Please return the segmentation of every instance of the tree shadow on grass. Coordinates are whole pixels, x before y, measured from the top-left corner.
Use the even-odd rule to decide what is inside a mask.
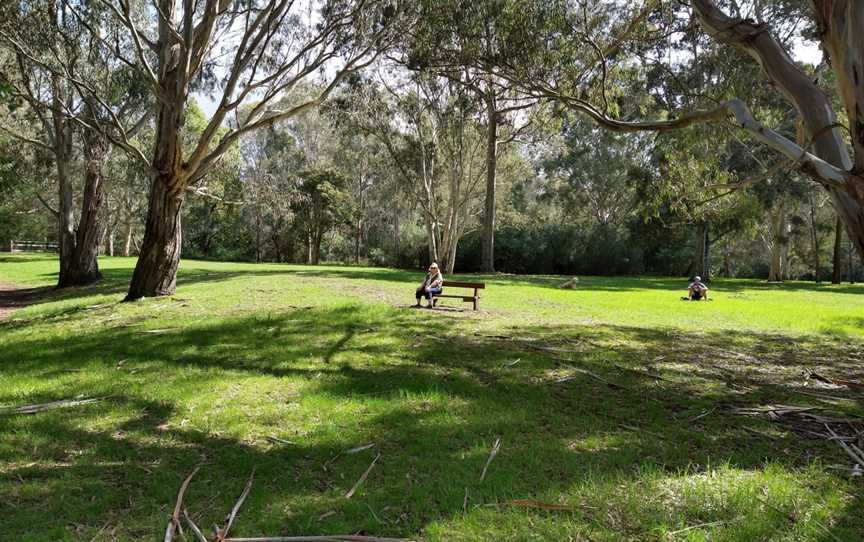
[[[793,537],[809,529],[815,541],[826,535],[786,492],[764,489],[774,480],[763,472],[769,462],[797,495],[809,493],[819,505],[834,499],[841,478],[828,477],[816,488],[794,478],[817,459],[844,462],[837,446],[779,430],[769,421],[743,417],[726,407],[751,407],[779,401],[823,405],[819,398],[799,395],[802,374],[814,367],[850,378],[861,374],[861,344],[790,343],[786,337],[747,333],[694,333],[620,326],[518,327],[492,337],[406,311],[374,311],[356,304],[202,323],[151,334],[124,327],[98,327],[71,340],[13,336],[6,340],[0,377],[26,385],[0,388],[0,403],[40,402],[76,396],[112,396],[107,401],[74,409],[0,418],[0,515],[12,540],[98,539],[99,529],[120,541],[153,538],[163,530],[181,479],[202,462],[185,503],[200,526],[221,522],[254,467],[257,482],[237,522],[236,535],[344,533],[356,532],[441,539],[506,539],[507,525],[531,522],[534,535],[554,539],[584,536],[594,540],[656,540],[662,530],[714,522],[717,535],[739,540]],[[670,489],[718,476],[716,466],[758,478],[752,487],[716,489],[721,505],[691,504]],[[850,541],[864,533],[858,497],[831,511],[833,535]],[[509,500],[526,498],[573,503],[579,511],[562,516],[504,506]],[[344,496],[378,452],[381,458],[356,496]],[[482,483],[479,476],[497,437],[503,444]],[[372,441],[376,448],[351,455],[342,452]],[[46,371],[73,370],[45,384]],[[776,513],[758,505],[758,498],[770,499]],[[435,530],[467,530],[438,537]]]

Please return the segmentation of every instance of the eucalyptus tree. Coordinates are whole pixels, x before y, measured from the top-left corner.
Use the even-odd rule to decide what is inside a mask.
[[[864,2],[813,0],[806,7],[803,2],[731,2],[731,11],[712,0],[691,0],[689,14],[680,5],[648,0],[634,7],[629,3],[609,1],[591,3],[551,2],[506,2],[501,11],[511,14],[509,39],[523,38],[522,54],[508,59],[481,59],[480,64],[492,74],[520,85],[528,96],[551,98],[590,118],[607,129],[625,132],[678,130],[697,123],[730,121],[754,140],[769,147],[830,194],[830,200],[860,255],[864,255],[864,175],[864,84],[859,76],[864,60]],[[638,43],[669,38],[661,21],[687,19],[687,25],[673,32],[687,31],[692,21],[717,43],[732,45],[756,61],[775,89],[803,121],[801,142],[787,137],[758,121],[745,102],[735,96],[715,96],[716,104],[692,110],[675,105],[658,120],[635,120],[640,112],[619,113],[609,107],[608,91],[615,88],[615,68],[630,61]],[[829,95],[816,79],[792,59],[784,42],[777,36],[780,29],[793,31],[799,17],[809,24],[809,33],[820,43],[833,75],[833,88],[841,98],[848,126],[840,123]],[[585,80],[593,83],[586,89]]]
[[[425,0],[416,3],[418,25],[409,33],[405,33],[400,63],[411,70],[430,72],[446,78],[474,93],[482,105],[481,115],[485,124],[485,189],[481,231],[481,270],[488,272],[494,271],[494,255],[499,147],[503,143],[511,142],[531,125],[529,111],[538,104],[536,99],[523,99],[510,82],[477,67],[477,59],[500,59],[504,61],[515,54],[513,49],[520,47],[519,40],[505,40],[508,20],[502,10],[504,2],[464,2],[456,0]]]
[[[0,129],[26,144],[34,146],[50,154],[54,163],[58,197],[56,206],[45,205],[57,220],[60,258],[59,287],[88,284],[101,278],[97,259],[100,234],[100,212],[103,206],[105,180],[103,171],[110,149],[109,141],[95,128],[102,106],[111,107],[116,117],[125,119],[136,114],[141,105],[141,96],[135,91],[135,77],[127,70],[108,65],[96,41],[87,38],[87,20],[73,15],[74,8],[66,3],[53,0],[32,0],[4,5],[0,10],[0,44],[4,68],[0,74],[13,101],[8,105]],[[82,175],[81,206],[76,215],[74,196],[76,183],[73,179],[78,174]],[[88,90],[99,89],[99,105],[78,84],[86,80]]]
[[[101,22],[88,25],[89,36],[103,42],[105,53],[141,74],[155,105],[155,135],[151,151],[144,150],[125,137],[129,127],[106,110],[105,132],[113,135],[113,141],[135,157],[149,173],[150,183],[147,217],[142,245],[126,299],[172,294],[176,289],[176,278],[181,248],[181,211],[187,190],[219,163],[222,156],[246,134],[319,106],[347,75],[367,66],[391,44],[401,12],[395,0],[326,0],[303,3],[292,0],[252,0],[240,2],[225,0],[135,2],[131,0],[92,0],[100,9]],[[215,112],[189,151],[184,148],[184,124],[190,92],[210,82],[212,91],[219,95]],[[301,82],[314,79],[319,73],[326,81],[316,96],[284,101]],[[125,32],[114,42],[103,39],[100,28],[120,26]],[[74,7],[72,12],[82,21],[89,19],[82,8]]]

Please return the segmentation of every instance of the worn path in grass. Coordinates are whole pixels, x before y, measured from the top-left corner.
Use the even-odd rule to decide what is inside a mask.
[[[198,525],[221,524],[254,467],[257,479],[232,532],[239,536],[363,533],[436,541],[538,540],[645,541],[852,541],[864,539],[864,485],[840,445],[821,436],[825,419],[851,444],[864,407],[861,391],[815,379],[810,375],[864,382],[864,287],[793,284],[775,286],[753,281],[716,281],[714,303],[680,303],[680,279],[583,277],[575,292],[556,289],[563,277],[487,276],[481,312],[406,310],[421,274],[388,269],[182,262],[177,296],[120,304],[135,260],[109,257],[100,261],[106,280],[100,285],[51,293],[0,321],[0,406],[16,407],[65,399],[111,397],[101,402],[27,415],[0,417],[0,540],[154,540],[163,532],[181,481],[200,464],[184,504]],[[0,259],[0,280],[30,287],[51,286],[57,262],[34,255]],[[355,492],[350,491],[379,457]]]
[[[4,283],[0,283],[0,320],[2,320],[16,310],[34,302],[44,296],[51,288],[45,287],[23,288],[19,286]]]

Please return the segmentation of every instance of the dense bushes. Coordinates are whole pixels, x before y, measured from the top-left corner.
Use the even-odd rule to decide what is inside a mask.
[[[495,260],[496,270],[501,272],[535,274],[601,274],[605,275],[638,273],[644,271],[643,253],[630,243],[626,234],[614,228],[600,226],[587,229],[578,226],[551,224],[533,227],[506,227],[496,231]],[[458,271],[469,272],[480,270],[480,238],[476,232],[464,237],[458,248],[456,262]]]

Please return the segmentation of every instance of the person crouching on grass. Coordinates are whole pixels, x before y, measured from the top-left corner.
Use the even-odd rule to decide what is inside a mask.
[[[430,266],[422,284],[415,292],[417,308],[421,306],[420,299],[424,297],[428,300],[427,307],[433,307],[433,302],[432,298],[442,293],[443,277],[436,262],[433,262]]]
[[[701,280],[701,276],[695,276],[693,282],[688,287],[688,299],[691,301],[696,301],[703,300],[708,301],[708,288]]]

